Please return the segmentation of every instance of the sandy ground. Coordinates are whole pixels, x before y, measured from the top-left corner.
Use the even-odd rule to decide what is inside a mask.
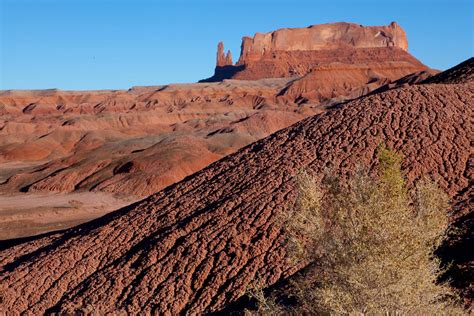
[[[99,192],[82,192],[80,193],[56,194],[32,194],[0,195],[0,240],[3,240],[28,236],[39,234],[51,231],[65,229],[101,216],[109,212],[134,202],[132,199],[119,199],[110,194]]]

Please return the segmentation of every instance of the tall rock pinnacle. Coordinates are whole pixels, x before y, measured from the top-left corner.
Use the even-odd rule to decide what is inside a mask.
[[[216,63],[216,67],[221,67],[231,65],[233,64],[232,59],[232,55],[229,49],[227,52],[227,54],[224,54],[224,46],[223,42],[219,42],[218,44],[217,57]]]

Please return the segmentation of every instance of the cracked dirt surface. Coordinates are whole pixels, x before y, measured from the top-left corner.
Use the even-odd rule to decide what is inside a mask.
[[[169,187],[141,201],[98,219],[69,230],[10,247],[0,252],[0,312],[36,314],[47,312],[73,313],[78,312],[113,312],[179,314],[191,314],[218,311],[244,294],[247,286],[258,282],[268,286],[294,273],[298,268],[286,261],[283,240],[275,215],[291,208],[297,195],[294,184],[294,175],[303,168],[320,175],[328,168],[346,173],[360,164],[374,167],[377,146],[382,142],[402,153],[409,183],[413,183],[422,175],[430,175],[453,197],[472,185],[474,160],[472,152],[474,89],[472,85],[454,84],[448,85],[434,84],[395,89],[346,103],[328,112],[308,118],[252,144]]]

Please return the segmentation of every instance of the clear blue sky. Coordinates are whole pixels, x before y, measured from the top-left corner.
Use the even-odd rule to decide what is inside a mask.
[[[150,85],[183,82],[194,82],[213,74],[217,42],[223,40],[227,48],[231,48],[235,61],[240,53],[241,36],[287,27],[305,27],[312,24],[342,21],[359,23],[365,25],[385,25],[395,20],[407,31],[410,53],[432,68],[446,69],[472,56],[474,43],[473,0],[451,0],[347,1],[247,0],[242,1],[220,0],[195,1],[95,0],[0,0],[0,89],[41,89],[50,88],[73,89],[109,89],[128,88],[135,85]]]

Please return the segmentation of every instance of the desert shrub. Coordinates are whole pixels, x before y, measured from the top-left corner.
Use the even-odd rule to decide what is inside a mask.
[[[444,237],[448,224],[447,210],[449,198],[432,182],[425,179],[419,181],[411,193],[407,189],[401,167],[401,156],[391,150],[379,148],[379,165],[376,176],[363,169],[348,177],[327,176],[321,185],[314,177],[304,172],[298,176],[299,196],[295,209],[284,220],[284,231],[288,234],[290,255],[294,261],[310,263],[304,273],[292,281],[292,295],[296,296],[299,305],[290,312],[298,314],[418,314],[426,315],[437,314],[461,314],[462,310],[455,307],[453,294],[448,284],[440,284],[436,282],[441,272],[439,262],[433,253]]]

